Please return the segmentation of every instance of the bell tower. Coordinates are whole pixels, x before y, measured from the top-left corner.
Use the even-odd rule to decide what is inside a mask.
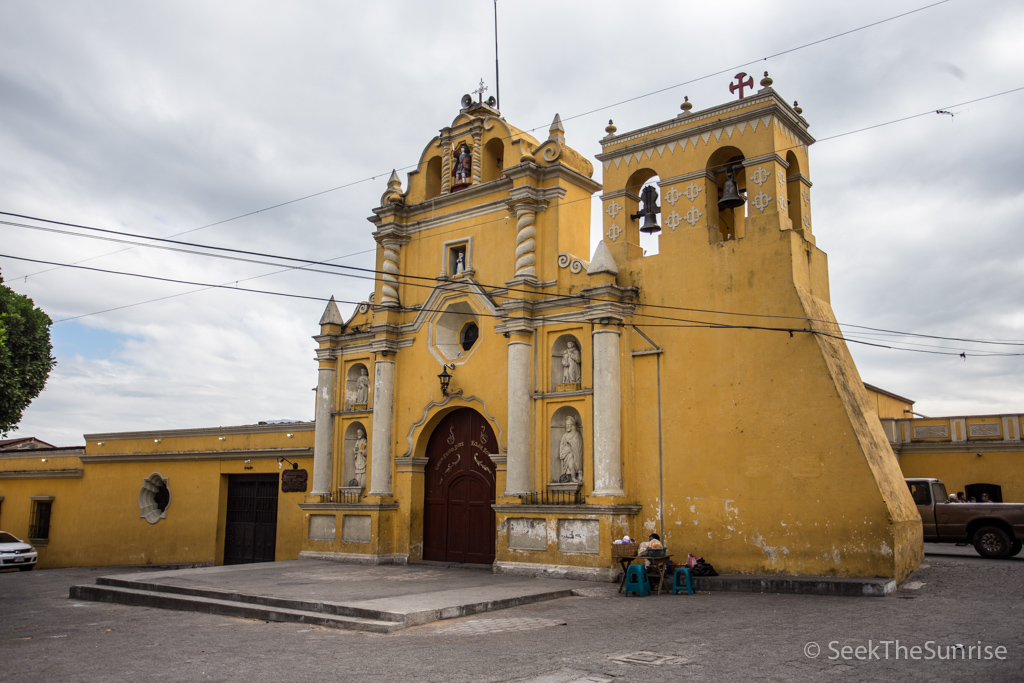
[[[808,174],[808,147],[814,142],[800,108],[788,105],[773,88],[766,71],[759,90],[751,94],[743,92],[754,83],[745,73],[736,75],[741,85],[732,84],[732,91],[741,93],[737,100],[695,112],[687,98],[676,118],[620,135],[610,125],[598,158],[604,166],[603,236],[618,261],[642,258],[638,231],[660,232],[660,253],[670,254],[694,240],[697,233],[709,244],[743,239],[753,230],[792,230],[813,245],[810,215],[810,180]],[[656,204],[652,205],[649,179],[658,176]],[[662,229],[652,220],[660,211]]]

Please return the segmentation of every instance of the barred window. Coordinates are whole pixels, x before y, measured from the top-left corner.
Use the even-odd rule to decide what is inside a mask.
[[[32,507],[29,532],[29,538],[32,540],[44,540],[49,538],[49,534],[51,514],[53,500],[53,496],[32,496]]]

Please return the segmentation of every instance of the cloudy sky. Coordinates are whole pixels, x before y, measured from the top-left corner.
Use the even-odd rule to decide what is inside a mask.
[[[0,211],[153,236],[231,247],[372,268],[374,243],[366,217],[378,203],[389,172],[415,163],[426,142],[457,115],[459,99],[483,78],[495,92],[492,0],[340,2],[55,1],[0,3]],[[799,101],[819,143],[811,147],[812,207],[817,245],[829,254],[833,308],[843,324],[967,339],[1024,341],[1024,226],[1023,91],[954,106],[1023,86],[1024,4],[1010,0],[955,0],[801,49],[789,50],[930,5],[929,0],[797,1],[719,3],[498,0],[502,114],[513,124],[543,136],[555,112],[562,114],[569,145],[592,159],[610,117],[622,132],[674,117],[685,94],[699,109],[732,99],[727,86],[735,71],[770,72],[781,95]],[[16,431],[62,445],[81,444],[83,433],[252,423],[272,419],[312,419],[316,374],[313,335],[325,303],[140,279],[16,260],[11,256],[317,297],[362,301],[373,288],[366,281],[124,245],[0,224],[0,268],[6,283],[51,314],[57,368]],[[871,339],[921,351],[966,350],[968,358],[850,345],[864,380],[916,400],[919,412],[941,415],[1024,411],[1024,357],[971,355],[1024,352],[1024,348],[886,335]],[[938,109],[950,110],[836,138],[830,137]],[[317,193],[314,197],[264,211],[258,210]]]

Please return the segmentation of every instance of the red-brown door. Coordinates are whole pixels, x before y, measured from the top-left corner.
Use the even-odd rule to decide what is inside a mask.
[[[495,467],[488,454],[497,451],[496,438],[483,417],[471,409],[463,408],[448,414],[436,427],[429,440],[427,449],[428,463],[426,469],[424,517],[424,559],[457,563],[490,564],[494,561],[495,533],[495,516],[492,506],[495,500]]]

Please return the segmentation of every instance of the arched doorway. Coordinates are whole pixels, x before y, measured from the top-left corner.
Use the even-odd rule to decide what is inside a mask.
[[[473,409],[461,408],[445,416],[433,431],[428,442],[424,499],[423,560],[478,564],[492,564],[495,556],[495,514],[492,506],[495,501],[495,467],[488,454],[497,450],[496,438],[486,420]]]

